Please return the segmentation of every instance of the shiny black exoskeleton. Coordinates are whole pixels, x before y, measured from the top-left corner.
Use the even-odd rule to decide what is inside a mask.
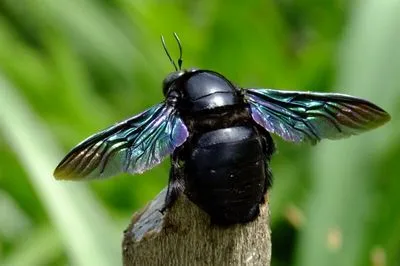
[[[251,117],[248,104],[244,100],[240,90],[224,77],[216,72],[192,69],[188,71],[180,71],[172,73],[164,81],[163,90],[167,99],[172,95],[177,98],[176,107],[180,114],[190,133],[188,140],[173,153],[166,207],[171,206],[179,193],[183,192],[196,204],[210,215],[213,223],[222,224],[244,223],[255,219],[259,213],[259,205],[264,202],[264,196],[271,183],[271,173],[268,166],[269,161],[274,149],[274,144],[268,132],[254,123]]]

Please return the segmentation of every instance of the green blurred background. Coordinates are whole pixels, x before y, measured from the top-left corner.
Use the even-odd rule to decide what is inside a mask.
[[[195,67],[216,70],[243,87],[264,87],[347,93],[373,101],[391,113],[392,121],[383,127],[359,136],[339,141],[325,141],[314,147],[286,143],[275,137],[279,149],[272,162],[275,181],[270,196],[273,238],[273,265],[375,265],[400,265],[400,134],[400,0],[380,0],[346,1],[342,0],[314,1],[267,0],[263,1],[214,1],[54,0],[0,0],[0,13],[0,265],[117,265],[121,263],[120,246],[123,231],[129,223],[131,215],[155,196],[167,183],[168,161],[140,176],[123,175],[104,181],[86,183],[56,182],[52,176],[53,169],[65,153],[85,137],[118,121],[137,113],[162,100],[161,81],[173,69],[163,51],[159,37],[164,34],[173,57],[179,55],[171,32],[179,33],[184,48],[184,67]]]

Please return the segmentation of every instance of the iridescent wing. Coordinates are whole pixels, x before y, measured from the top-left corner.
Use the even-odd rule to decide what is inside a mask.
[[[285,91],[266,89],[249,89],[244,91],[245,97],[250,106],[252,119],[268,131],[276,134],[288,141],[296,142],[309,141],[314,144],[323,139],[338,139],[361,133],[379,126],[390,120],[389,114],[379,107],[365,100],[342,94]]]
[[[72,149],[60,163],[55,170],[54,175],[57,179],[65,179],[76,180],[108,177],[121,172],[134,173],[141,173],[160,163],[164,158],[172,153],[175,148],[183,144],[188,136],[188,131],[183,122],[176,113],[175,108],[162,103],[148,109],[142,113],[119,123],[91,136]]]

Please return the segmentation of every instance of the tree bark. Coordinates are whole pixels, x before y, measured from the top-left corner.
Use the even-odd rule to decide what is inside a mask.
[[[245,224],[240,224],[227,227],[222,227],[210,224],[210,217],[182,194],[173,207],[161,215],[160,210],[165,202],[166,188],[159,195],[142,210],[134,214],[130,225],[124,232],[124,237],[122,246],[123,252],[123,265],[251,265],[261,265],[266,266],[270,265],[271,255],[271,231],[269,227],[269,210],[268,201],[260,207],[260,215],[255,221]]]

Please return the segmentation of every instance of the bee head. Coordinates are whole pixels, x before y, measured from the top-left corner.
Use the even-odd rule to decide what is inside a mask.
[[[195,68],[191,68],[187,70],[179,70],[171,73],[166,76],[163,81],[162,85],[163,95],[166,97],[170,89],[176,81],[182,79],[185,75],[185,77],[199,70]]]
[[[180,70],[171,73],[167,75],[163,81],[162,88],[164,97],[165,96],[166,96],[173,83],[185,74],[185,72],[184,70]]]

